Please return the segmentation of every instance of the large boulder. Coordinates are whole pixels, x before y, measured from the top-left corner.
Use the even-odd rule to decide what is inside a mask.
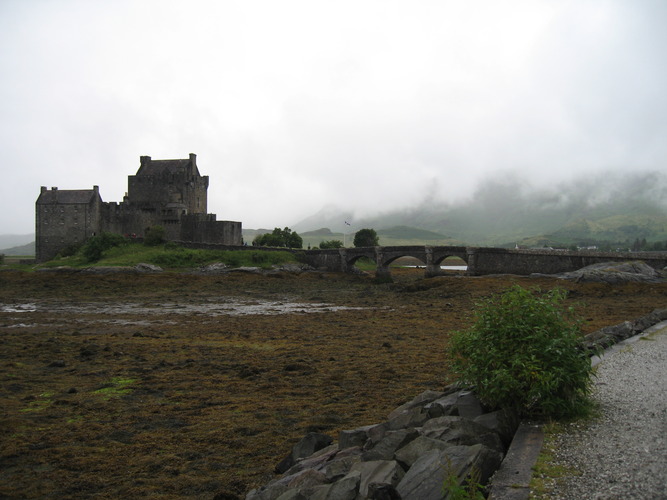
[[[472,446],[452,446],[442,450],[433,449],[420,457],[409,469],[396,488],[403,500],[443,500],[442,488],[448,475],[456,476],[460,484],[473,474],[478,475],[480,484],[485,484],[501,463],[502,459],[502,454],[479,444]]]
[[[627,262],[610,262],[593,264],[572,272],[565,273],[558,275],[561,278],[574,280],[578,282],[601,282],[611,284],[619,284],[629,282],[659,282],[664,281],[663,275],[658,271],[653,268],[642,261],[629,261]]]
[[[311,456],[314,453],[328,446],[333,442],[333,438],[324,434],[311,432],[302,438],[298,443],[293,446],[292,451],[275,467],[276,473],[283,473],[289,470],[296,462],[299,459]]]
[[[460,417],[452,416],[430,419],[423,427],[421,432],[423,436],[434,439],[453,445],[460,445],[471,446],[477,444],[482,444],[503,454],[505,449],[499,436],[494,432],[488,428],[471,420]]]
[[[368,496],[368,491],[369,485],[373,483],[380,484],[386,484],[394,486],[398,485],[405,473],[402,467],[394,460],[389,461],[382,460],[378,461],[359,462],[352,467],[351,472],[360,472],[360,478],[359,493],[363,499]]]

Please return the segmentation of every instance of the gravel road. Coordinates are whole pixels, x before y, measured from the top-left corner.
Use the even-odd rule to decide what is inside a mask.
[[[544,498],[555,499],[594,499],[598,500],[643,499],[667,499],[667,322],[662,322],[643,333],[640,339],[634,338],[619,344],[605,355],[597,367],[594,396],[601,406],[601,415],[593,421],[566,425],[563,433],[555,435],[555,458],[551,465],[561,466],[572,473],[550,485],[550,490]]]

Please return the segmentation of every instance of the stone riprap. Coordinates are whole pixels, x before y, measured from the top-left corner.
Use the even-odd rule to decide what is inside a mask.
[[[252,491],[246,496],[246,500],[319,500],[349,500],[371,498],[435,500],[442,498],[445,478],[453,474],[460,483],[472,474],[479,474],[479,484],[486,484],[500,464],[518,424],[518,418],[512,413],[505,410],[486,412],[477,397],[470,391],[451,386],[443,391],[428,390],[391,412],[385,422],[340,432],[337,444],[328,436],[316,433],[307,434],[275,469],[283,475],[261,488]]]
[[[443,487],[446,477],[455,475],[460,485],[475,472],[481,485],[486,485],[500,466],[519,424],[517,416],[508,410],[486,412],[474,392],[453,385],[442,391],[428,390],[391,412],[385,422],[344,431],[339,434],[337,444],[327,435],[316,433],[307,434],[276,467],[276,472],[282,475],[262,487],[248,493],[245,500],[361,500],[366,499],[439,500],[443,498]],[[599,330],[584,337],[584,346],[592,352],[613,345],[667,319],[667,309],[660,309],[639,318]]]
[[[650,313],[637,319],[606,327],[585,336],[583,341],[584,347],[592,352],[610,347],[617,343],[636,335],[659,322],[667,320],[667,309],[656,309]]]

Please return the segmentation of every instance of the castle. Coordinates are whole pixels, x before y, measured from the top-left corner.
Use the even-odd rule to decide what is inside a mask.
[[[105,232],[127,235],[131,237],[143,237],[149,228],[159,225],[165,229],[165,238],[170,241],[181,241],[235,245],[242,245],[241,222],[229,221],[216,221],[216,214],[207,214],[207,191],[209,184],[209,176],[201,176],[197,167],[195,154],[190,154],[188,159],[164,160],[152,160],[150,156],[141,156],[139,169],[136,174],[128,176],[128,190],[122,202],[103,202],[97,185],[93,189],[75,190],[59,190],[56,186],[49,189],[43,186],[36,202],[36,261],[48,261],[68,246],[81,244],[92,236]]]

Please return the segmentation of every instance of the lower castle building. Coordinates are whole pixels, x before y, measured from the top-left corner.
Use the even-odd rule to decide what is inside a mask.
[[[216,214],[207,214],[207,191],[209,184],[209,176],[201,176],[197,167],[195,154],[190,154],[188,159],[164,160],[153,160],[148,156],[140,156],[140,167],[136,174],[128,176],[128,190],[122,202],[103,202],[98,186],[82,190],[59,190],[56,186],[49,189],[43,186],[36,202],[36,261],[50,260],[67,247],[81,244],[92,236],[105,232],[121,234],[133,237],[144,237],[148,229],[154,226],[163,226],[167,240],[234,245],[242,245],[242,233],[241,222],[216,220]]]

